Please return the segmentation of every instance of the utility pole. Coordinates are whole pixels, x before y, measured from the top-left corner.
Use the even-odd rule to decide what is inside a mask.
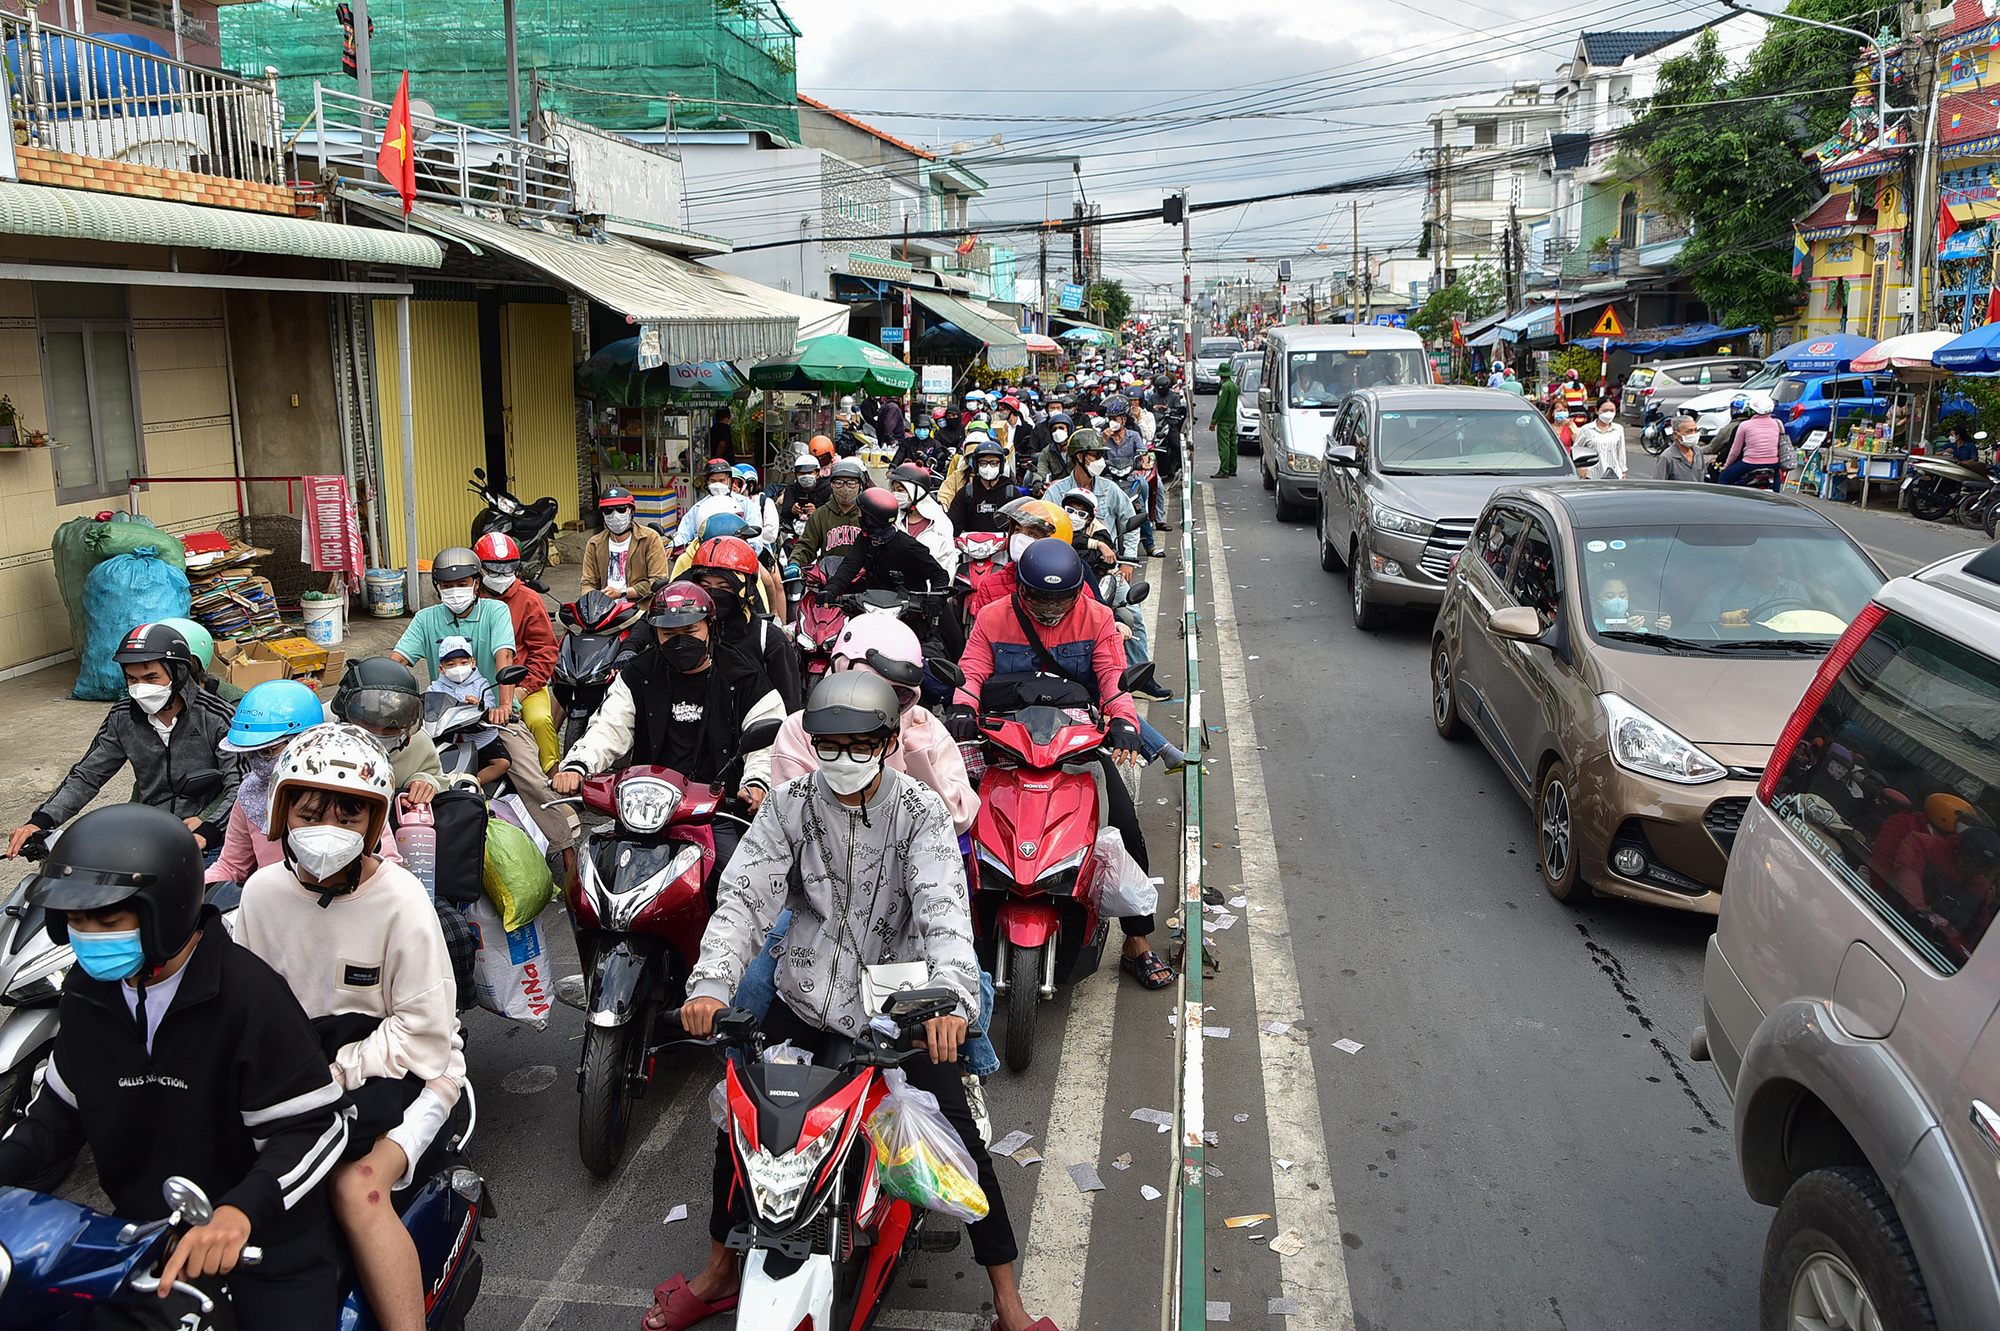
[[[1922,36],[1923,54],[1918,67],[1928,87],[1925,91],[1928,103],[1919,179],[1916,260],[1918,290],[1917,329],[1926,330],[1937,327],[1939,310],[1939,266],[1936,210],[1942,206],[1938,186],[1938,124],[1941,83],[1938,71],[1939,45],[1920,15],[1917,20]],[[1875,281],[1886,280],[1887,264],[1874,265]],[[1871,288],[1871,302],[1885,304],[1885,294]],[[1887,111],[1878,103],[1878,117]]]
[[[503,0],[503,18],[507,75],[507,99],[510,137],[516,142],[510,148],[510,154],[514,157],[517,195],[517,205],[526,207],[526,161],[521,155],[518,145],[523,136],[519,90],[519,65],[516,16],[516,0]]]
[[[1361,273],[1363,298],[1362,321],[1372,317],[1372,251],[1365,249],[1362,253],[1362,266]]]
[[[1443,207],[1441,217],[1442,286],[1449,286],[1453,279],[1452,248],[1452,192],[1450,168],[1451,145],[1447,143],[1441,147]]]
[[[1045,225],[1038,236],[1039,244],[1039,272],[1040,292],[1039,309],[1041,314],[1042,324],[1041,332],[1047,337],[1049,328],[1048,311],[1048,233]]]
[[[369,35],[369,20],[367,0],[352,0],[351,11],[354,27],[353,38],[358,96],[366,101],[372,100],[372,70]],[[372,112],[364,105],[357,110],[363,148],[361,155],[364,181],[379,180],[374,157],[365,149],[372,136]],[[317,132],[323,143],[326,129],[322,125]],[[410,567],[416,567],[412,557]]]
[[[1351,235],[1351,267],[1349,282],[1351,316],[1350,322],[1357,325],[1360,321],[1359,290],[1361,255],[1358,238],[1358,200],[1350,200]]]
[[[1522,289],[1525,285],[1524,262],[1518,231],[1517,206],[1510,203],[1507,230],[1505,241],[1508,257],[1508,272],[1506,292],[1506,308],[1510,315],[1515,312],[1522,298]]]

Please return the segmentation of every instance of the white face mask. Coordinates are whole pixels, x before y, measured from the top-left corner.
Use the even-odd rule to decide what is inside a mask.
[[[476,593],[472,588],[462,587],[440,589],[439,596],[441,602],[455,614],[463,614],[473,603],[476,598]]]
[[[633,515],[630,511],[613,510],[606,513],[604,519],[606,529],[615,535],[622,535],[631,528]]]
[[[463,665],[442,668],[442,677],[450,683],[459,684],[466,682],[474,672],[474,667],[470,665]]]
[[[314,825],[292,829],[287,834],[287,842],[299,866],[314,878],[323,881],[352,863],[364,850],[364,841],[361,833],[349,829],[324,825]]]
[[[1069,431],[1066,427],[1054,427],[1051,432],[1052,439],[1058,444],[1062,443],[1067,439]]]
[[[707,487],[709,495],[716,497],[722,497],[731,493],[731,485],[726,482],[710,482]]]
[[[1607,425],[1613,422],[1615,418],[1615,411],[1603,411],[1598,413],[1598,420],[1602,423]]]
[[[997,479],[1001,470],[1000,464],[995,463],[981,464],[977,469],[977,473],[981,480],[990,482]]]
[[[149,715],[156,715],[171,701],[174,691],[171,686],[151,684],[132,684],[127,687],[132,700]]]
[[[498,575],[492,574],[484,574],[481,579],[485,587],[496,595],[502,595],[516,582],[516,576],[511,574]]]
[[[1035,538],[1025,534],[1015,534],[1009,537],[1009,555],[1011,560],[1018,561]]]
[[[881,772],[883,760],[879,757],[863,760],[844,754],[832,761],[820,760],[820,770],[832,790],[841,795],[854,795],[867,788]]]
[[[898,486],[893,493],[900,511],[910,509],[912,503],[909,492]]]
[[[1086,463],[1086,470],[1089,475],[1095,477],[1103,474],[1107,465],[1107,461],[1101,458]]]

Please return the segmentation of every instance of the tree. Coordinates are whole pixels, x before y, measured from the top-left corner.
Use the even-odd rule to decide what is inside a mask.
[[[1449,342],[1454,317],[1470,322],[1485,317],[1500,308],[1503,296],[1499,274],[1490,265],[1461,270],[1452,284],[1432,294],[1408,324],[1429,342]]]
[[[1126,318],[1132,309],[1132,299],[1118,279],[1093,283],[1086,292],[1086,304],[1093,309],[1103,309],[1105,326],[1116,329]]]

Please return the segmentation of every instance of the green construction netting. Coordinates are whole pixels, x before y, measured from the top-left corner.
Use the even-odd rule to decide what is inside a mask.
[[[590,124],[613,130],[650,129],[673,123],[682,129],[761,128],[797,142],[795,27],[775,0],[519,0],[516,22],[525,109],[527,71],[537,70],[544,81],[542,105]],[[375,97],[388,101],[403,70],[410,70],[412,96],[429,101],[442,117],[500,129],[507,121],[503,8],[499,0],[370,0]],[[351,92],[355,80],[342,72],[343,29],[335,0],[267,0],[220,10],[224,65],[260,76],[266,65],[278,67],[288,123],[297,124],[312,112],[314,80]]]

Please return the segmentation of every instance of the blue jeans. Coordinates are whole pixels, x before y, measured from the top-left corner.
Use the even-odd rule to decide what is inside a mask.
[[[732,999],[733,1005],[750,1010],[762,1021],[768,1014],[776,997],[775,978],[778,952],[789,929],[793,912],[783,911],[768,936],[767,944],[746,970]],[[992,978],[981,970],[980,1018],[969,1031],[965,1047],[965,1055],[971,1071],[981,1077],[993,1075],[1000,1069],[1000,1060],[986,1031],[995,1002]]]
[[[1169,743],[1166,737],[1141,716],[1139,723],[1142,757],[1147,764],[1154,760]]]
[[[1719,483],[1723,485],[1738,485],[1743,483],[1743,478],[1752,471],[1761,469],[1777,471],[1778,463],[1753,463],[1743,460],[1739,460],[1723,469],[1719,477]]]

